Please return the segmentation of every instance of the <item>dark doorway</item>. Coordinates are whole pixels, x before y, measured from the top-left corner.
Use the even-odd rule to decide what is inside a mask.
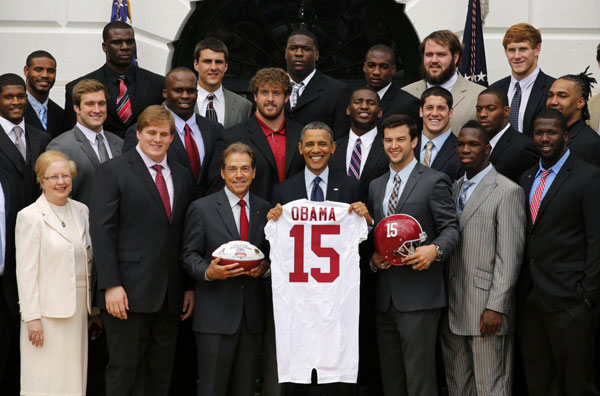
[[[354,87],[365,85],[362,69],[365,52],[372,45],[383,42],[395,48],[397,71],[393,79],[402,86],[420,78],[419,38],[404,11],[404,5],[391,0],[206,0],[195,3],[197,7],[184,26],[180,38],[174,44],[172,67],[182,66],[193,67],[193,51],[196,43],[204,37],[216,37],[225,42],[229,50],[229,68],[224,80],[226,88],[246,95],[249,91],[249,81],[256,71],[264,67],[286,67],[284,52],[288,34],[300,26],[310,29],[318,36],[320,57],[316,67],[321,71]]]

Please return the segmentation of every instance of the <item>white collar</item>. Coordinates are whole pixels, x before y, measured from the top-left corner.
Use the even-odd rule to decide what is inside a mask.
[[[492,149],[493,149],[498,142],[506,131],[507,131],[510,126],[510,123],[506,123],[508,124],[500,131],[491,139],[490,139],[489,143]]]
[[[170,169],[168,166],[167,159],[167,155],[165,152],[165,156],[162,161],[158,162],[157,162],[153,160],[144,153],[140,147],[139,143],[138,143],[135,148],[141,157],[147,168],[151,168],[153,166],[157,164],[162,166],[164,170],[165,169]]]
[[[438,85],[430,84],[428,81],[426,85],[428,87],[426,88],[431,88],[433,86],[439,86],[451,92],[453,87],[456,83],[458,79],[458,73],[456,72],[452,77],[443,83]]]
[[[314,76],[316,73],[316,69],[313,69],[313,70],[305,79],[300,82],[303,83],[303,86],[306,87],[310,81]],[[288,76],[293,85],[295,83],[294,81],[288,73]]]
[[[1,116],[0,117],[0,126],[4,129],[6,134],[9,134],[15,126],[19,126],[26,134],[25,125],[25,118],[23,117],[21,121],[17,124],[12,123],[12,122],[5,118]]]
[[[224,95],[223,86],[221,85],[216,91],[212,92],[210,92],[206,90],[198,84],[197,89],[198,89],[198,93],[197,102],[201,102],[205,100],[209,94],[215,94],[215,98],[217,102],[222,102],[223,104],[225,100]]]
[[[536,67],[532,73],[525,77],[520,80],[517,80],[511,72],[511,86],[515,87],[514,86],[516,82],[519,82],[519,87],[520,85],[521,90],[525,90],[532,86],[540,72],[540,68]]]
[[[392,82],[389,83],[389,84],[382,88],[378,91],[377,92],[378,95],[380,100],[381,100],[389,89],[392,84]]]
[[[241,199],[227,188],[227,186],[224,186],[224,191],[226,195],[229,202],[231,208],[235,207],[238,204]],[[247,192],[242,199],[245,201],[245,204],[248,209],[249,207],[249,192]]]
[[[368,132],[364,134],[361,136],[356,135],[354,131],[350,129],[348,144],[349,146],[353,146],[357,139],[360,138],[363,147],[370,147],[375,139],[377,135],[377,128],[376,126]]]

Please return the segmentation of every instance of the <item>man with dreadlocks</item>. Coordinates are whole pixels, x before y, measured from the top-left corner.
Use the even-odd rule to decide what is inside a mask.
[[[576,75],[570,74],[562,76],[553,83],[549,91],[546,106],[558,110],[564,115],[567,120],[568,128],[568,148],[575,156],[596,166],[600,166],[600,136],[584,122],[590,118],[587,103],[591,93],[591,86],[597,82],[588,72],[588,67],[585,71]]]
[[[588,109],[590,113],[590,118],[587,122],[590,127],[596,131],[600,131],[600,93],[591,98],[588,103]],[[596,58],[599,68],[600,66],[600,43],[596,49]]]

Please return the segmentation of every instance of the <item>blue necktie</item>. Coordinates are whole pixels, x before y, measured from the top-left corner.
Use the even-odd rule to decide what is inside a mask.
[[[519,128],[518,122],[519,118],[519,111],[521,100],[521,89],[518,81],[515,84],[515,92],[511,102],[511,106],[509,118],[510,125],[516,130],[521,132]]]
[[[39,118],[44,130],[47,130],[47,114],[46,109],[43,105],[40,109],[39,114]]]
[[[320,202],[324,201],[324,196],[323,191],[320,186],[319,184],[322,179],[318,176],[313,180],[313,186],[310,200],[312,201],[316,201]]]
[[[459,195],[458,203],[458,207],[459,215],[463,211],[467,201],[466,194],[467,196],[467,191],[474,183],[470,181],[465,181],[461,187],[461,191]]]

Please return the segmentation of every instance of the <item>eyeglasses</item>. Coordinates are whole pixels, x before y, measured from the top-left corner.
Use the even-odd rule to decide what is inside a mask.
[[[48,180],[54,183],[58,182],[61,178],[64,181],[70,181],[71,179],[71,175],[65,174],[61,175],[54,175],[46,177],[43,178],[46,180]]]

